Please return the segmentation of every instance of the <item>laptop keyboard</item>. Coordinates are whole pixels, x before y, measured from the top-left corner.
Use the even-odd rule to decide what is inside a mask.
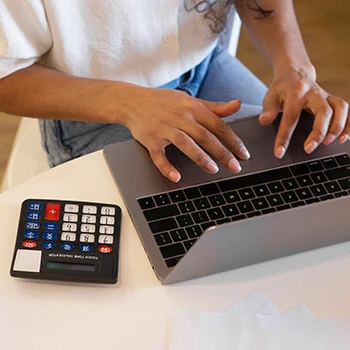
[[[174,191],[137,199],[139,204],[149,225],[151,231],[163,257],[168,267],[173,267],[186,253],[206,229],[212,226],[276,212],[348,195],[350,194],[350,160],[347,154],[343,154],[333,157],[328,157],[243,176],[227,179]]]

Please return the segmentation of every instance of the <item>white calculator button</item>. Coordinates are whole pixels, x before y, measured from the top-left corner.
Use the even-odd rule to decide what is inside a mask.
[[[78,220],[78,215],[76,214],[69,214],[65,213],[63,217],[63,221],[68,222],[77,222]]]
[[[115,208],[111,207],[102,207],[101,210],[101,214],[104,215],[115,215]]]
[[[81,226],[81,232],[85,232],[94,233],[95,231],[95,225],[84,224],[82,225]]]
[[[108,235],[100,235],[99,238],[99,243],[106,244],[112,244],[113,242],[113,237]]]
[[[82,221],[84,223],[96,223],[96,216],[92,215],[83,215],[82,218],[81,222]]]
[[[114,232],[114,227],[112,226],[101,225],[99,231],[99,233],[104,234],[113,234]]]
[[[93,243],[95,239],[95,236],[92,234],[81,234],[80,237],[80,242],[91,243]]]
[[[115,218],[112,216],[101,216],[100,221],[101,224],[108,225],[114,225],[115,222]]]
[[[74,213],[78,213],[79,211],[79,206],[75,204],[66,204],[64,210],[66,212]]]
[[[63,241],[67,241],[74,242],[76,239],[76,235],[75,233],[63,232],[61,236],[61,240]]]
[[[63,223],[62,227],[62,231],[75,232],[77,231],[77,224],[73,223],[70,223],[66,222],[64,223]]]
[[[83,208],[83,213],[88,214],[96,214],[97,212],[97,207],[95,206],[88,205],[84,205]]]

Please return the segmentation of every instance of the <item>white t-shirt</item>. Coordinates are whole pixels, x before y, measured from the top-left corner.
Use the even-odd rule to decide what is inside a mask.
[[[196,10],[186,11],[184,1],[193,5],[194,0],[0,0],[0,79],[20,69],[26,68],[38,61],[48,67],[75,76],[129,82],[144,86],[155,87],[160,86],[178,77],[202,61],[216,45],[217,39],[210,30],[208,22]]]

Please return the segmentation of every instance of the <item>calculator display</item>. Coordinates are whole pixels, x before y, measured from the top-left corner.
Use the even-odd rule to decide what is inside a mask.
[[[96,270],[96,265],[80,264],[65,263],[59,262],[47,262],[46,267],[46,268],[50,269],[63,270],[84,271],[95,272]]]

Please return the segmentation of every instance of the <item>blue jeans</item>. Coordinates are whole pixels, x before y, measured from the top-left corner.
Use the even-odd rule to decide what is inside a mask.
[[[225,118],[226,121],[259,114],[261,110],[262,101],[267,91],[267,87],[238,60],[230,55],[227,51],[219,45],[212,53],[197,66],[177,79],[160,87],[182,90],[192,96],[211,101],[226,102],[235,99],[241,100],[242,104],[241,110],[232,116]],[[52,120],[39,120],[43,146],[47,153],[49,166],[56,166],[67,161],[103,148],[107,144],[125,141],[133,138],[129,130],[124,126],[117,124],[100,124]]]

